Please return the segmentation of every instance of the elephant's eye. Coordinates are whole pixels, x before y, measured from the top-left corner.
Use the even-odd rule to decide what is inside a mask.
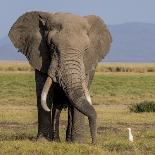
[[[62,24],[58,24],[57,26],[57,30],[60,31],[63,29]]]

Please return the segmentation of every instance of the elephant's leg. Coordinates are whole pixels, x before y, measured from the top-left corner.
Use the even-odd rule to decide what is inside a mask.
[[[66,141],[70,142],[70,141],[74,142],[78,142],[79,143],[83,142],[84,138],[84,134],[85,136],[84,132],[85,120],[84,115],[71,105],[69,103],[68,110],[68,124],[66,132]],[[86,80],[87,78],[86,82],[87,87],[88,86],[89,76],[87,74]]]
[[[48,139],[48,140],[52,139],[52,132],[51,117],[51,113],[49,112],[47,112],[42,108],[41,103],[41,95],[43,87],[47,77],[47,75],[40,72],[36,70],[35,69],[35,73],[36,89],[37,100],[38,116],[38,136],[37,134],[38,139]],[[51,98],[48,97],[47,102],[47,103],[49,106],[50,108],[50,105],[51,101],[52,103]]]
[[[68,107],[68,124],[66,132],[66,141],[70,142],[70,141],[79,143],[83,142],[84,134],[84,115],[71,105],[69,106]]]
[[[70,104],[68,107],[68,121],[66,133],[66,140],[67,142],[71,142],[72,140],[72,133],[73,119],[73,108]]]
[[[84,119],[84,115],[79,111],[75,108],[73,106],[73,118],[72,133],[72,141],[75,142],[82,143],[84,138],[84,126],[85,122]]]
[[[84,139],[84,134],[85,136],[84,131],[84,125],[85,123],[84,118],[84,114],[83,114],[75,108],[73,106],[73,118],[72,133],[72,141],[75,142],[82,143]]]
[[[52,119],[51,117],[52,123],[52,136],[53,134],[52,140],[55,141],[60,142],[59,131],[59,124],[60,114],[62,110],[62,106],[54,102],[54,104],[52,108]]]

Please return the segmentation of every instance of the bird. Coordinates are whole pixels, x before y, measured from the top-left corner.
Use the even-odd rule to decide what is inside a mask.
[[[132,142],[133,142],[133,136],[131,132],[131,128],[127,128],[129,131],[129,141]]]

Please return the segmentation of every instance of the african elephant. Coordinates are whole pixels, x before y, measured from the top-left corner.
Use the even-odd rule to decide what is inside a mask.
[[[62,97],[62,101],[67,99],[74,113],[71,114],[73,125],[73,127],[77,120],[79,124],[81,123],[76,116],[81,116],[81,121],[83,118],[82,113],[88,117],[92,142],[92,143],[96,143],[96,112],[92,105],[88,89],[93,77],[97,63],[106,55],[109,50],[111,42],[111,36],[104,22],[98,16],[87,16],[83,17],[71,14],[72,13],[60,13],[32,12],[28,12],[21,16],[14,24],[9,32],[9,36],[15,47],[26,56],[30,64],[35,70],[37,96],[38,116],[38,135],[42,135],[44,137],[51,137],[52,126],[50,116],[51,102],[53,102],[57,109],[58,98]],[[62,94],[57,98],[54,94],[51,98],[52,91],[56,94],[56,90],[59,86]],[[55,115],[56,119],[60,117]],[[75,126],[74,130],[78,130]]]

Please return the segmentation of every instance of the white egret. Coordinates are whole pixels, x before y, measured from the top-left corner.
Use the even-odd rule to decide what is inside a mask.
[[[131,132],[131,128],[127,128],[129,131],[129,141],[132,142],[133,142],[133,136]]]

